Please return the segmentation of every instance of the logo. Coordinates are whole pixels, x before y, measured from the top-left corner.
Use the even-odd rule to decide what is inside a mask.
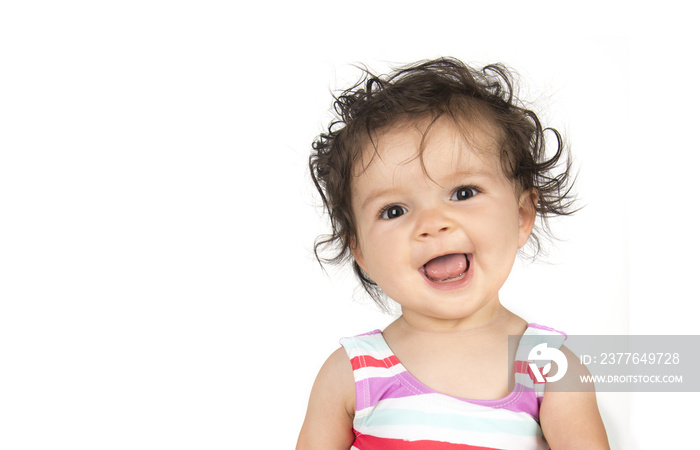
[[[560,380],[565,374],[568,368],[568,363],[565,355],[558,348],[549,348],[546,343],[541,343],[534,347],[530,352],[528,356],[528,361],[547,361],[541,372],[536,364],[532,362],[528,364],[532,373],[538,383],[553,382]],[[552,367],[551,361],[554,361],[558,367],[556,374],[552,376],[543,377],[548,374]]]

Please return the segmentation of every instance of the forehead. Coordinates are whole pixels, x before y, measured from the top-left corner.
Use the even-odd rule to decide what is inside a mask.
[[[497,127],[485,120],[463,124],[444,116],[435,121],[424,120],[414,121],[405,121],[376,133],[372,140],[364,145],[359,159],[353,167],[354,180],[361,183],[365,175],[379,175],[390,170],[393,174],[383,174],[397,176],[398,168],[409,165],[418,165],[425,176],[432,178],[432,174],[436,175],[446,172],[482,172],[501,173],[500,153],[498,144],[501,140],[500,131]]]

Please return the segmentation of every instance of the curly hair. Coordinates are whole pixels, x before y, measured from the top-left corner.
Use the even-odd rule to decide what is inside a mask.
[[[529,241],[534,249],[533,258],[541,251],[541,237],[552,237],[547,221],[549,217],[574,213],[569,152],[559,132],[552,128],[544,128],[535,113],[527,108],[515,97],[513,74],[502,64],[488,65],[479,70],[471,67],[456,59],[446,57],[405,66],[387,75],[376,75],[362,67],[363,77],[353,86],[334,98],[333,109],[336,115],[326,131],[315,138],[309,160],[311,176],[330,219],[331,233],[318,237],[313,250],[320,264],[338,264],[351,259],[354,271],[366,291],[381,308],[387,307],[381,290],[352,258],[351,247],[356,238],[357,229],[351,205],[351,183],[354,167],[369,143],[374,145],[374,136],[381,131],[399,124],[428,118],[431,125],[444,115],[463,125],[476,118],[484,118],[499,129],[500,160],[504,173],[521,191],[534,190],[539,196],[535,207],[542,226],[536,225]],[[556,150],[548,159],[545,135],[549,130],[555,138]],[[329,251],[333,252],[328,256],[321,256]]]

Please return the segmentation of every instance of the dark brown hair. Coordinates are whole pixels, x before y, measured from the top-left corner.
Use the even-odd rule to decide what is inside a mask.
[[[500,158],[504,172],[521,190],[536,190],[539,195],[536,211],[542,226],[535,226],[530,241],[536,256],[541,250],[541,237],[552,236],[546,221],[551,216],[572,214],[574,201],[571,194],[570,159],[560,133],[552,128],[543,128],[536,114],[522,105],[514,93],[513,74],[502,64],[489,65],[477,70],[454,58],[440,58],[403,67],[386,76],[378,76],[363,68],[363,77],[353,86],[334,98],[333,108],[336,116],[326,131],[315,138],[309,160],[311,176],[330,218],[331,233],[318,238],[313,249],[319,263],[337,264],[351,259],[354,270],[364,288],[381,307],[386,307],[381,290],[367,275],[352,258],[350,247],[356,238],[356,225],[351,205],[351,184],[354,166],[361,157],[362,152],[380,131],[401,123],[429,119],[431,125],[445,115],[466,128],[465,117],[485,118],[499,129]],[[547,157],[545,134],[548,130],[552,134],[557,148],[551,157]],[[332,251],[331,256],[321,256],[326,251]]]

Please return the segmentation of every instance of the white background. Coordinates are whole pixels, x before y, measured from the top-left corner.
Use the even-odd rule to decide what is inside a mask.
[[[357,292],[348,270],[321,272],[311,253],[313,239],[325,229],[306,168],[310,143],[329,118],[330,90],[347,86],[359,73],[350,64],[363,63],[382,73],[392,65],[449,54],[474,64],[503,61],[520,72],[523,97],[533,102],[547,124],[560,128],[570,140],[580,174],[578,188],[584,210],[554,225],[563,240],[536,264],[518,263],[501,296],[505,304],[526,319],[577,334],[697,334],[697,208],[698,37],[690,9],[669,1],[662,7],[635,2],[589,2],[567,7],[557,2],[272,2],[234,6],[234,2],[191,1],[47,2],[3,2],[0,11],[0,442],[2,449],[293,448],[315,374],[339,338],[383,327],[390,321]],[[600,394],[600,405],[613,448],[665,448],[693,443],[695,422],[685,404],[697,405],[698,394]]]

